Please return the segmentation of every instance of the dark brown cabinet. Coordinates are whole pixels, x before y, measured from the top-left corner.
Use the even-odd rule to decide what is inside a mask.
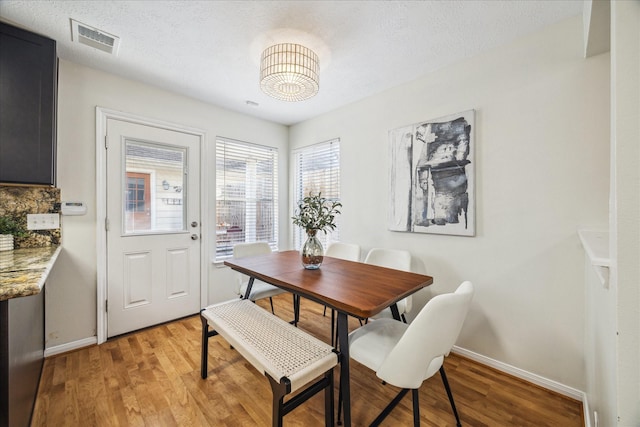
[[[28,427],[35,402],[44,358],[44,302],[45,294],[44,287],[39,294],[0,301],[0,427]]]
[[[56,41],[40,35],[0,22],[0,183],[13,183],[55,185],[56,141],[56,108],[57,68]]]

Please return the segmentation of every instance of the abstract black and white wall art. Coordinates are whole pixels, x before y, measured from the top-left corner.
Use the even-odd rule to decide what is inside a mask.
[[[470,110],[464,112],[395,129],[389,132],[390,146],[390,196],[388,226],[391,231],[406,231],[424,233],[470,236],[475,236],[475,195],[474,162],[475,140],[473,133],[475,125],[474,121],[475,111]]]

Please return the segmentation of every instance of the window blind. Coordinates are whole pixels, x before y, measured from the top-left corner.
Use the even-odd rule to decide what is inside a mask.
[[[222,138],[216,138],[216,261],[231,257],[233,253],[233,246],[238,243],[262,241],[268,242],[273,250],[278,250],[278,230],[277,209],[278,203],[277,176],[278,153],[276,148]]]
[[[295,166],[294,177],[294,213],[300,200],[311,193],[316,194],[320,192],[322,196],[332,201],[340,201],[340,139],[335,139],[295,150],[293,153]],[[336,229],[325,234],[321,232],[317,234],[325,249],[331,242],[339,241],[341,219],[339,214],[336,218]],[[293,238],[294,248],[300,249],[306,238],[305,231],[299,227],[294,226]]]

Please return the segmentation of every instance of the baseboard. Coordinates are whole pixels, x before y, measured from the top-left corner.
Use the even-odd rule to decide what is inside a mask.
[[[527,371],[482,355],[454,345],[452,352],[490,367],[536,385],[582,402],[584,423],[584,427],[592,427],[591,422],[590,410],[586,393],[576,389]]]
[[[460,347],[454,346],[452,352],[468,358],[475,361],[529,382],[544,388],[585,403],[586,397],[584,392],[557,382],[538,375],[496,360],[490,358]]]
[[[46,348],[44,352],[44,357],[46,358],[52,356],[86,347],[97,344],[97,337],[93,336],[95,337],[90,337],[57,346]]]

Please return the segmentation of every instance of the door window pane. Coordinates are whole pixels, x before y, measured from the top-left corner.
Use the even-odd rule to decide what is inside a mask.
[[[132,140],[125,140],[125,164],[123,216],[124,234],[131,234],[186,231],[185,210],[187,193],[185,185],[187,152],[187,148],[175,147]]]

